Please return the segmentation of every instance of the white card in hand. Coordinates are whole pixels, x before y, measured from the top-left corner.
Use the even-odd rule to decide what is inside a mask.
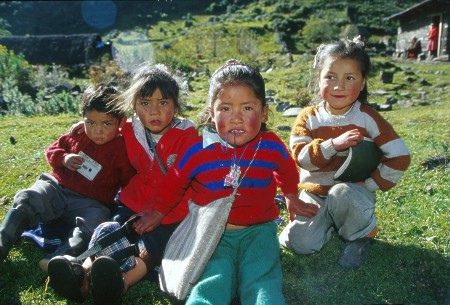
[[[80,168],[77,171],[86,178],[91,181],[95,178],[99,171],[101,170],[102,166],[90,157],[83,152],[81,151],[77,154],[80,156],[84,159],[84,161]]]

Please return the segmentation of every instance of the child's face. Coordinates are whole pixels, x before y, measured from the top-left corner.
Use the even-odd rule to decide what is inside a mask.
[[[142,98],[137,101],[135,109],[137,115],[144,126],[149,129],[151,133],[155,134],[162,135],[166,132],[171,128],[171,123],[175,114],[175,104],[173,99],[169,98],[165,99],[162,95],[160,90],[156,89],[150,97],[146,98]]]
[[[268,109],[267,105],[263,108],[261,100],[256,97],[254,91],[249,87],[242,85],[227,85],[218,93],[211,110],[211,114],[216,127],[217,132],[222,139],[226,140],[228,134],[228,140],[231,145],[238,147],[244,145],[254,139],[260,131],[261,124],[267,120],[268,114]]]
[[[327,104],[327,110],[333,114],[342,114],[349,110],[351,106],[357,99],[365,84],[365,80],[362,75],[360,65],[358,62],[352,59],[345,59],[328,57],[325,61],[319,75],[319,86],[321,95]]]
[[[84,124],[85,132],[89,139],[91,139],[95,144],[100,145],[104,144],[110,141],[118,136],[120,124],[119,120],[112,115],[103,112],[99,112],[95,110],[86,112],[84,119]]]

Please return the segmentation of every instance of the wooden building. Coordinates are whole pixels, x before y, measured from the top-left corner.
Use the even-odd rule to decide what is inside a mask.
[[[450,34],[449,30],[450,16],[450,0],[425,0],[403,11],[397,13],[386,18],[389,20],[398,20],[400,24],[398,30],[395,55],[401,55],[415,36],[420,41],[423,53],[427,54],[428,33],[432,23],[438,23],[438,41],[437,58],[442,59],[449,60],[450,42]]]

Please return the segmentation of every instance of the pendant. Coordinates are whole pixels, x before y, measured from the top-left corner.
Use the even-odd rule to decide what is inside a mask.
[[[226,176],[224,182],[224,186],[226,187],[230,187],[237,188],[239,184],[239,180],[241,173],[240,167],[236,164],[233,164],[230,169],[230,171]]]

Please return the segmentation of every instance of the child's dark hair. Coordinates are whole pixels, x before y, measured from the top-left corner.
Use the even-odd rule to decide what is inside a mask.
[[[151,97],[156,89],[160,90],[163,98],[165,99],[169,98],[173,100],[175,107],[175,114],[181,114],[181,105],[179,100],[180,94],[180,88],[182,88],[179,81],[176,77],[165,65],[159,64],[154,65],[144,64],[135,71],[132,78],[129,88],[122,94],[122,105],[126,110],[135,109],[137,103],[139,99]]]
[[[258,70],[250,65],[235,59],[230,59],[222,66],[217,69],[211,76],[208,95],[209,101],[207,108],[202,118],[202,126],[214,127],[209,109],[212,109],[218,93],[227,85],[243,85],[253,90],[254,94],[262,102],[262,107],[266,107],[265,86],[264,79]],[[266,124],[262,122],[261,130],[266,130]]]
[[[358,62],[360,66],[362,78],[367,79],[371,65],[370,57],[364,49],[365,44],[359,35],[351,41],[349,40],[343,40],[327,44],[323,44],[319,46],[314,60],[312,72],[316,74],[316,77],[311,77],[310,88],[316,95],[313,101],[317,102],[321,99],[318,88],[318,77],[321,71],[326,58],[352,59]],[[363,103],[368,103],[368,97],[367,80],[364,86],[358,97],[358,100]]]
[[[120,93],[116,87],[109,83],[99,83],[97,84],[93,84],[88,86],[84,92],[81,99],[81,105],[82,115],[85,116],[87,112],[95,110],[101,112],[112,115],[120,121],[122,120],[126,113],[116,108],[117,99]]]

